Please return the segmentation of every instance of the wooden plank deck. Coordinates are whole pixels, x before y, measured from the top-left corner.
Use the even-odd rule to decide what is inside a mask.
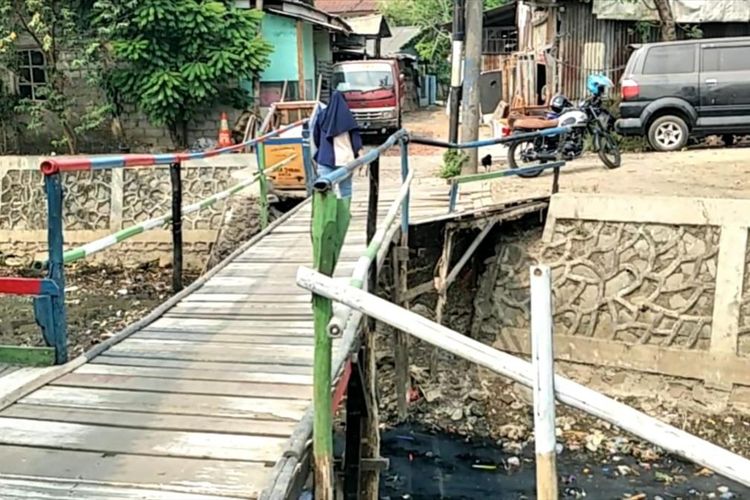
[[[312,401],[313,328],[310,295],[294,284],[297,267],[311,264],[310,220],[312,208],[307,204],[160,317],[81,366],[26,395],[0,412],[0,496],[4,499],[36,498],[127,499],[179,499],[256,498],[269,481],[272,468],[282,454],[284,446]],[[335,276],[347,279],[365,248],[367,189],[365,179],[357,177],[351,225]],[[412,206],[414,220],[447,213],[448,186],[437,180],[414,190]],[[384,170],[380,204],[381,216],[398,189],[398,169]]]

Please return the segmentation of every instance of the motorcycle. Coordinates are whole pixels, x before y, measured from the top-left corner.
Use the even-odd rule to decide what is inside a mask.
[[[523,168],[552,161],[572,160],[581,156],[584,152],[586,139],[591,137],[592,149],[596,152],[606,168],[615,169],[621,165],[621,157],[619,147],[612,134],[615,120],[611,113],[604,107],[602,97],[606,90],[614,84],[604,75],[590,75],[587,80],[587,87],[591,94],[576,107],[565,96],[557,95],[550,102],[551,111],[544,119],[529,117],[517,118],[511,125],[512,133],[526,133],[554,127],[571,127],[570,132],[552,136],[543,136],[511,143],[508,150],[508,161],[512,169]],[[529,171],[518,175],[527,178],[536,177],[542,173],[543,169]]]

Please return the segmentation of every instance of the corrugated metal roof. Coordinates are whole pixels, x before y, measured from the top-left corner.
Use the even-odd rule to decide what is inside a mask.
[[[419,35],[421,31],[418,27],[410,26],[390,28],[392,36],[381,40],[381,57],[390,58],[394,58],[400,56],[406,56],[412,58],[416,58],[416,50],[405,51],[404,47],[410,43],[415,37]],[[367,40],[367,53],[371,55],[375,54],[375,40]]]
[[[331,13],[345,16],[350,13],[356,15],[363,13],[378,12],[378,0],[315,0],[316,7],[324,11]]]
[[[391,37],[391,31],[383,16],[378,14],[364,16],[347,18],[346,21],[351,28],[353,34],[368,37]]]

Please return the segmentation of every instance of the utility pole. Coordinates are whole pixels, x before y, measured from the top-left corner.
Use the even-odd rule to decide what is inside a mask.
[[[450,100],[449,107],[450,117],[449,142],[458,143],[459,121],[461,96],[463,53],[463,49],[465,33],[465,0],[454,0],[454,4],[452,34],[452,57],[451,62],[452,66]]]
[[[461,138],[462,142],[476,141],[479,137],[480,107],[479,81],[481,66],[483,35],[483,1],[469,1],[466,11],[466,42],[464,64],[462,123]],[[462,173],[477,173],[478,151],[475,147],[467,150],[468,159],[462,169]]]

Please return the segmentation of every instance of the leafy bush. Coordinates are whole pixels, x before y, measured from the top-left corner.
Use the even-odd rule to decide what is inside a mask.
[[[439,176],[442,178],[447,179],[460,175],[462,167],[468,159],[467,155],[459,150],[455,149],[448,149],[443,156],[443,164],[439,172]]]

